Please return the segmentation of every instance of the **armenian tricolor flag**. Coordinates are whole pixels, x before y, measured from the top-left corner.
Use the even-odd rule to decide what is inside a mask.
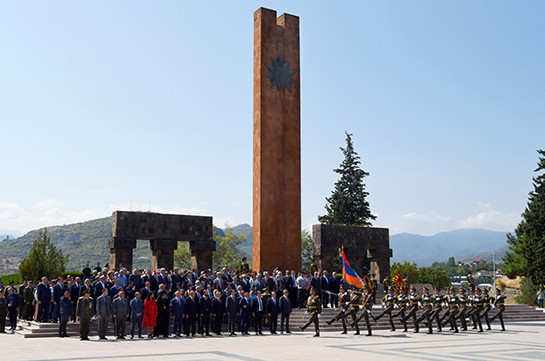
[[[349,284],[359,288],[362,289],[364,288],[364,283],[357,273],[356,272],[349,264],[346,258],[345,251],[344,253],[344,248],[342,248],[342,269],[343,279]]]

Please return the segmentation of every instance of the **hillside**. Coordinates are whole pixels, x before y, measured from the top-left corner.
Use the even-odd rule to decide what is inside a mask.
[[[393,250],[393,257],[392,262],[401,262],[405,261],[416,262],[418,266],[428,266],[437,261],[445,261],[452,256],[458,260],[462,257],[470,258],[474,255],[486,252],[490,253],[491,258],[492,251],[507,246],[507,241],[506,232],[499,232],[480,229],[463,229],[454,231],[438,233],[432,236],[424,236],[405,233],[394,235],[390,237],[390,246]]]
[[[109,262],[109,251],[106,240],[111,237],[112,228],[110,216],[85,222],[61,226],[47,227],[48,233],[54,245],[63,249],[64,254],[69,256],[68,270],[80,270],[88,262],[95,265],[98,261],[102,264]],[[0,274],[17,272],[18,266],[24,257],[27,257],[33,240],[37,238],[39,230],[34,230],[18,238],[0,242]],[[133,265],[140,268],[151,266],[151,254],[148,241],[139,241],[133,255]],[[214,227],[214,234],[223,235],[223,230]]]

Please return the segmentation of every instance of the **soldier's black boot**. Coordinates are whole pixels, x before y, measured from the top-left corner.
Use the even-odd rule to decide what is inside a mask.
[[[347,327],[345,321],[343,320],[342,324],[343,328],[343,332],[340,334],[347,334]]]
[[[356,332],[355,335],[359,335],[360,333],[360,331],[358,323],[356,323],[355,328],[356,328]]]
[[[395,326],[393,321],[391,320],[389,321],[391,326],[391,331],[395,331]]]

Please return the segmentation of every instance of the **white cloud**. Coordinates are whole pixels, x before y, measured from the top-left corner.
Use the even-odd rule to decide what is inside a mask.
[[[395,215],[391,217],[379,218],[375,226],[380,227],[380,226],[390,228],[390,234],[405,233],[412,233],[424,235],[432,235],[440,232],[458,229],[473,228],[479,228],[498,231],[508,231],[513,230],[520,221],[520,216],[514,213],[505,213],[492,209],[490,204],[479,202],[480,212],[475,215],[471,215],[464,218],[456,218],[452,216],[445,216],[432,212],[425,214],[419,214],[415,212],[411,212],[401,215]]]

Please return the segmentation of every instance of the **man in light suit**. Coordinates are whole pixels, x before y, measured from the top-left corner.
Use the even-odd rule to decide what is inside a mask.
[[[142,301],[140,293],[136,291],[135,298],[130,301],[131,317],[131,339],[134,338],[134,331],[138,326],[138,338],[142,338],[142,327],[144,308],[144,302]]]
[[[279,311],[281,314],[281,321],[280,332],[283,333],[284,327],[284,323],[285,321],[286,329],[286,333],[291,333],[289,329],[289,318],[292,311],[292,306],[291,301],[289,298],[289,292],[287,289],[283,291],[283,296],[280,298],[279,303]]]
[[[111,300],[108,294],[108,288],[102,288],[102,294],[97,299],[96,305],[96,310],[98,321],[98,331],[99,339],[106,340],[106,336],[108,327],[108,323],[111,317],[113,305]]]
[[[126,323],[130,310],[129,302],[125,297],[125,293],[122,289],[118,292],[118,296],[113,302],[113,311],[112,313],[114,318],[116,335],[116,339],[125,339],[125,327]]]

